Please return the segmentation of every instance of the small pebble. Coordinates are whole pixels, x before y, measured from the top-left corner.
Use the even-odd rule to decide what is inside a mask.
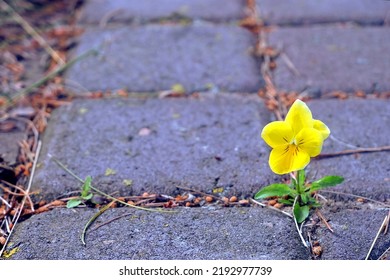
[[[277,203],[272,206],[278,209],[281,209],[283,206],[283,204],[279,203]]]
[[[209,203],[213,201],[213,197],[209,196],[206,196],[205,201]]]
[[[249,201],[244,199],[242,200],[240,200],[239,203],[241,205],[248,205],[249,203]]]
[[[277,200],[275,199],[271,200],[268,201],[268,205],[273,206],[277,203]]]
[[[231,202],[237,202],[238,200],[239,199],[235,196],[233,196],[228,200]]]

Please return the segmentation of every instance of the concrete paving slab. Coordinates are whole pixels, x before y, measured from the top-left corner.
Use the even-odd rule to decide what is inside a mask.
[[[372,27],[347,27],[336,26],[314,26],[298,28],[290,27],[276,29],[269,34],[269,44],[284,50],[300,74],[299,76],[291,72],[282,59],[277,60],[277,67],[275,71],[275,83],[282,90],[302,91],[306,89],[318,90],[324,92],[335,90],[352,91],[363,90],[369,93],[376,91],[390,91],[390,57],[387,47],[390,43],[390,28]]]
[[[325,122],[331,130],[331,138],[326,140],[323,147],[323,153],[327,153],[336,152],[348,149],[388,146],[390,143],[388,132],[390,131],[390,100],[373,99],[373,100],[358,99],[338,100],[316,100],[308,103],[315,117]],[[313,160],[308,169],[309,173],[316,178],[327,175],[340,175],[345,177],[345,181],[342,185],[329,189],[364,196],[385,201],[390,199],[390,189],[389,172],[390,160],[389,151],[366,154],[358,154],[346,156],[316,160]],[[350,198],[341,196],[336,199],[352,199]]]
[[[288,25],[297,25],[319,23],[342,22],[355,22],[363,24],[383,24],[387,19],[390,8],[390,3],[386,1],[358,0],[322,0],[318,1],[304,0],[294,0],[290,1],[276,0],[257,0],[257,6],[260,12],[260,16],[267,24]]]
[[[86,58],[76,64],[68,71],[67,79],[77,83],[89,90],[106,90],[122,88],[126,88],[130,91],[142,92],[166,90],[177,84],[181,84],[189,92],[213,89],[218,91],[237,92],[255,92],[263,85],[259,66],[250,50],[254,43],[254,37],[249,31],[234,25],[221,25],[202,22],[196,24],[183,26],[179,25],[149,25],[138,27],[127,26],[112,28],[89,28],[82,36],[75,55],[79,55],[91,49],[99,49],[99,55]]]
[[[228,1],[222,0],[199,0],[195,1],[179,0],[160,0],[157,2],[153,0],[145,0],[141,1],[133,0],[118,0],[114,1],[104,0],[88,0],[84,6],[80,15],[80,22],[85,23],[99,23],[104,19],[113,22],[141,22],[166,18],[172,18],[179,17],[193,19],[199,19],[215,21],[221,21],[238,20],[244,18],[244,12],[245,2],[241,0],[232,0]]]
[[[322,227],[317,230],[316,235],[323,249],[322,259],[327,260],[335,259],[350,260],[364,260],[384,219],[388,213],[388,209],[384,210],[352,210],[344,209],[341,211],[331,212],[327,211],[323,213],[329,220],[330,225],[334,231],[332,234],[326,227]],[[385,235],[381,234],[370,256],[370,259],[377,260],[390,246],[390,236],[388,233]]]
[[[26,133],[22,131],[13,131],[15,132],[0,133],[0,158],[3,158],[4,161],[11,165],[17,162],[17,158],[19,153],[19,142],[25,139],[26,139]]]
[[[17,225],[15,232],[11,239],[12,245],[8,246],[8,250],[18,246],[19,251],[13,255],[12,259],[131,259],[236,259],[310,259],[310,254],[301,244],[293,223],[289,218],[271,210],[254,207],[248,208],[225,208],[221,209],[189,208],[181,208],[178,213],[171,214],[153,213],[125,208],[110,209],[100,216],[87,234],[85,247],[81,244],[80,235],[85,224],[97,211],[92,209],[56,209],[42,214],[36,215]],[[92,231],[94,226],[127,213],[130,215]]]
[[[268,164],[268,148],[260,138],[260,132],[263,126],[269,122],[270,114],[257,97],[252,95],[220,94],[215,95],[205,94],[197,98],[150,99],[146,100],[128,99],[94,100],[75,101],[70,105],[55,111],[44,135],[43,146],[32,190],[40,190],[42,199],[51,199],[71,191],[79,190],[79,183],[60,168],[49,158],[48,153],[56,157],[82,178],[91,175],[95,186],[110,193],[118,191],[124,195],[134,194],[139,195],[145,192],[164,194],[184,193],[177,186],[187,187],[211,193],[214,188],[223,187],[224,191],[220,195],[252,196],[259,188],[272,182],[279,177],[271,173]],[[130,187],[122,182],[126,179],[134,181]],[[115,174],[105,175],[108,168],[115,170]]]

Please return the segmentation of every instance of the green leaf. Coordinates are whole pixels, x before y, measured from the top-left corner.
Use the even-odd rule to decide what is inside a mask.
[[[309,200],[309,197],[307,193],[303,193],[302,195],[301,193],[301,199],[303,203],[303,204],[307,204]]]
[[[310,207],[319,208],[323,206],[321,204],[317,202],[314,202],[310,204],[312,206]]]
[[[286,205],[293,205],[293,201],[284,199],[278,199],[278,202],[283,204]]]
[[[310,190],[311,192],[319,190],[325,188],[338,185],[344,181],[344,178],[340,176],[326,176],[312,183]]]
[[[294,211],[294,216],[298,223],[302,223],[309,215],[309,206],[305,205],[306,206],[300,206],[299,203],[296,203],[294,207],[293,213]]]
[[[285,184],[273,184],[263,188],[258,192],[255,194],[254,198],[257,199],[261,199],[269,197],[276,196],[280,197],[286,195],[288,195],[294,191],[287,185]]]
[[[93,194],[91,193],[90,193],[86,196],[82,196],[82,199],[86,200],[90,200],[92,198]]]
[[[81,197],[85,198],[84,197],[88,196],[89,192],[91,188],[91,183],[92,179],[91,176],[87,176],[84,181],[84,183],[82,187],[82,190]]]
[[[76,207],[80,204],[81,204],[82,201],[78,199],[72,199],[68,201],[67,204],[67,208],[72,208]]]

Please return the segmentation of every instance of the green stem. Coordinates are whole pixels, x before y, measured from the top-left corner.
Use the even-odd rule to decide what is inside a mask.
[[[297,184],[296,186],[297,194],[300,195],[302,194],[302,187],[301,189],[302,185],[301,179],[302,177],[301,172],[304,172],[304,170],[298,170],[297,172],[297,176],[296,180]]]

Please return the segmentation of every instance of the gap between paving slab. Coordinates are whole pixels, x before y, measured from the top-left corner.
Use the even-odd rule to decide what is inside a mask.
[[[18,249],[11,259],[15,260],[32,259],[144,259],[244,259],[277,260],[311,259],[311,254],[301,243],[291,219],[273,211],[257,207],[237,208],[221,208],[210,205],[206,208],[179,208],[177,213],[153,213],[126,208],[110,209],[101,215],[86,234],[86,246],[82,245],[80,238],[82,230],[87,222],[98,210],[88,209],[64,209],[58,208],[46,213],[36,215],[17,225],[7,250]],[[380,225],[388,210],[365,210],[353,211],[344,209],[338,212],[324,212],[335,232],[332,233],[325,228],[320,228],[312,237],[320,241],[323,251],[321,259],[364,259]],[[378,258],[390,245],[388,236],[381,235],[371,255],[372,260]],[[93,228],[122,215],[127,215],[95,230]]]

